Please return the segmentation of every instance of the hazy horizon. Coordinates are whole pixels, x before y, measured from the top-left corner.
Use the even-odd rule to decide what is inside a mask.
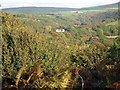
[[[46,0],[42,1],[38,0],[25,0],[27,1],[23,0],[9,0],[11,1],[5,0],[7,1],[1,1],[0,4],[1,2],[1,7],[2,9],[7,8],[23,7],[53,7],[68,8],[81,8],[95,6],[103,5],[116,3],[120,1],[118,0],[105,0],[107,1],[101,0],[100,1],[94,0],[83,0],[85,1],[79,0],[68,0],[70,1],[66,0],[67,1],[61,0],[62,1],[50,0],[52,1]]]

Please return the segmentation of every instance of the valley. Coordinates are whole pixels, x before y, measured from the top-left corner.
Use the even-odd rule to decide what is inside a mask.
[[[101,6],[84,8],[79,9],[71,8],[50,8],[46,7],[46,9],[41,7],[31,7],[12,8],[4,9],[0,12],[2,13],[0,17],[2,18],[2,63],[3,73],[2,77],[3,79],[2,84],[3,90],[8,89],[19,89],[17,90],[30,89],[36,90],[45,89],[61,89],[59,90],[68,89],[72,89],[76,88],[81,90],[84,89],[88,89],[92,88],[95,89],[100,88],[98,89],[114,88],[112,89],[120,88],[120,67],[119,69],[120,61],[120,43],[119,28],[118,24],[120,16],[117,8],[116,4],[105,5]]]

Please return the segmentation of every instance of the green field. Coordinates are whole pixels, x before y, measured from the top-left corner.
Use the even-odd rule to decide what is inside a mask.
[[[112,22],[105,25],[107,26],[112,25],[118,25],[118,21],[114,21],[116,22]]]

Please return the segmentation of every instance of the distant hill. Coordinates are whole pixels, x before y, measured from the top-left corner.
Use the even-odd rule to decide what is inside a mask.
[[[20,7],[16,8],[11,8],[1,9],[6,12],[17,13],[44,13],[48,12],[46,13],[51,12],[59,12],[63,11],[61,12],[66,11],[73,11],[77,9],[73,8],[63,8],[49,7]]]
[[[120,3],[120,2],[117,3],[105,5],[95,6],[93,7],[81,8],[78,10],[96,10],[107,9],[118,8],[118,6]]]
[[[77,9],[79,8],[63,8],[49,7],[25,7],[11,8],[7,8],[1,10],[3,11],[13,13],[44,13],[57,12],[71,11],[82,10],[96,10],[105,9],[118,8],[118,3],[113,4],[105,5],[104,5],[92,7],[83,8]]]

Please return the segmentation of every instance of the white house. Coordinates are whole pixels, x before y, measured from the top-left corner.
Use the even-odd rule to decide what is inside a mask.
[[[56,32],[65,32],[65,29],[56,29]]]
[[[78,11],[75,13],[84,13],[82,11]]]

